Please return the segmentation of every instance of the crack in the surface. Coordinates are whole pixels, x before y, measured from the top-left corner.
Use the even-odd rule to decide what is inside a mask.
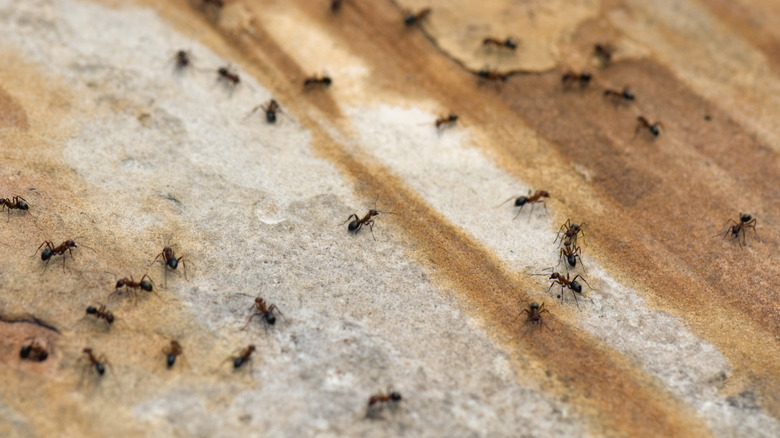
[[[26,323],[36,325],[61,335],[61,331],[49,323],[33,315],[19,316],[12,316],[0,314],[0,322],[9,323]]]

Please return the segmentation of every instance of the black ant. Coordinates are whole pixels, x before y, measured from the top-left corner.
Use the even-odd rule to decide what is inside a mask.
[[[538,324],[541,332],[542,326],[544,323],[541,314],[546,312],[549,313],[549,312],[544,306],[546,305],[542,302],[541,306],[536,302],[531,302],[528,309],[523,310],[528,316],[527,322],[528,320],[533,324]]]
[[[257,105],[259,106],[254,107],[250,113],[250,115],[257,111],[258,109],[262,109],[266,115],[266,119],[268,123],[275,123],[277,114],[277,112],[281,112],[281,109],[279,105],[276,100],[272,99],[265,104]]]
[[[431,12],[431,8],[425,8],[416,13],[416,14],[410,11],[406,11],[404,15],[404,22],[406,26],[411,26],[419,23],[428,16],[429,16]]]
[[[563,248],[560,249],[560,253],[559,260],[563,260],[565,258],[568,264],[573,268],[575,268],[577,263],[577,258],[581,259],[581,248],[573,243],[565,240],[563,242]],[[581,263],[584,271],[585,271],[584,263]]]
[[[347,222],[354,217],[354,220],[351,221],[348,226],[348,231],[356,234],[365,224],[367,227],[368,225],[373,237],[373,231],[374,221],[373,217],[381,213],[396,214],[392,212],[387,212],[371,209],[363,218],[359,218],[357,214],[354,213],[349,216],[348,219],[341,223],[340,226]]]
[[[86,309],[86,315],[94,315],[96,318],[104,320],[110,326],[114,322],[115,318],[114,314],[111,311],[107,310],[105,305],[98,306],[100,307],[90,306]]]
[[[564,87],[567,87],[573,84],[578,83],[582,89],[590,83],[592,76],[590,73],[584,71],[578,74],[572,71],[568,71],[562,75],[561,81]]]
[[[262,317],[267,325],[274,325],[276,321],[276,317],[274,312],[278,312],[280,316],[285,317],[275,304],[268,305],[264,299],[260,297],[256,297],[253,306],[251,307],[257,310],[253,315],[251,315],[244,327],[245,328],[251,321],[256,315]]]
[[[502,40],[495,38],[489,37],[483,38],[483,46],[486,47],[490,46],[491,47],[506,48],[512,50],[516,50],[517,46],[517,42],[513,38],[509,37],[502,41]]]
[[[10,221],[10,215],[11,209],[17,209],[26,211],[30,208],[25,199],[19,196],[15,196],[12,198],[0,198],[0,208],[8,208],[8,221]]]
[[[178,70],[182,70],[190,66],[192,61],[191,58],[191,52],[188,50],[178,50],[174,57],[176,68]]]
[[[635,100],[635,97],[632,91],[627,87],[625,87],[622,92],[609,89],[604,91],[604,96],[616,105],[623,103],[628,103]]]
[[[176,258],[175,254],[173,249],[169,247],[164,247],[161,253],[159,253],[153,261],[152,264],[156,262],[158,258],[162,257],[164,261],[165,265],[164,269],[170,268],[172,270],[176,270],[180,261],[183,266],[184,274],[187,280],[186,261],[187,260],[183,260],[183,256]]]
[[[332,80],[328,75],[319,76],[315,75],[307,78],[304,81],[304,89],[308,90],[312,89],[316,87],[325,88],[323,87],[328,87],[332,84]]]
[[[533,192],[529,191],[529,196],[520,196],[515,199],[514,207],[521,207],[514,219],[518,217],[523,207],[528,204],[542,203],[546,210],[546,205],[542,198],[549,198],[550,196],[547,191],[542,191],[538,190]],[[514,196],[509,198],[500,205],[502,205],[512,199]],[[532,212],[534,206],[532,204]]]
[[[248,347],[242,350],[238,357],[231,357],[227,360],[232,360],[233,362],[234,369],[238,369],[248,362],[251,358],[252,353],[257,349],[254,345],[249,345]]]
[[[555,284],[559,284],[561,287],[562,293],[566,287],[572,290],[578,307],[578,303],[577,294],[582,294],[582,288],[581,284],[576,280],[580,278],[590,287],[586,280],[578,274],[573,278],[570,279],[568,272],[564,279],[563,275],[556,272],[554,272],[550,275],[549,279],[553,280],[549,288],[548,287],[548,292]],[[563,295],[561,295],[561,302],[563,302]]]
[[[385,393],[378,393],[373,395],[369,398],[368,405],[368,412],[371,413],[376,412],[384,406],[389,406],[394,409],[402,399],[402,397],[400,393],[396,391],[391,391],[388,387],[388,391]]]
[[[596,57],[601,62],[603,66],[608,65],[611,61],[614,50],[614,48],[607,44],[597,43],[594,45],[593,56]]]
[[[436,129],[441,129],[445,127],[453,125],[458,119],[458,115],[451,113],[446,117],[440,117],[436,119],[435,123]]]
[[[168,348],[163,348],[163,353],[166,357],[167,368],[172,368],[176,361],[177,357],[183,354],[183,349],[180,343],[175,340],[171,340]]]
[[[234,88],[241,83],[240,78],[238,74],[230,70],[230,66],[226,67],[220,67],[217,71],[218,75],[218,81],[223,81],[232,88]]]
[[[36,254],[45,244],[46,248],[41,252],[41,259],[47,262],[44,268],[45,271],[51,258],[55,255],[64,255],[67,250],[72,258],[72,248],[77,248],[76,243],[72,240],[67,240],[60,245],[55,247],[51,241],[44,241],[36,250]],[[65,260],[63,256],[63,271],[64,269]]]
[[[45,346],[40,343],[36,339],[32,339],[30,343],[21,347],[20,354],[21,359],[39,362],[45,361],[48,357],[50,353],[46,350]]]
[[[654,137],[658,137],[661,129],[664,126],[659,122],[652,124],[643,116],[638,116],[637,119],[638,123],[636,128],[634,138],[638,134],[641,129],[647,129]]]
[[[490,81],[499,81],[504,82],[508,79],[509,75],[500,73],[496,71],[485,68],[483,68],[476,74],[481,78]]]
[[[579,233],[584,237],[584,232],[582,228],[586,225],[585,223],[581,224],[572,223],[571,219],[567,219],[566,223],[561,226],[557,236],[554,243],[562,236],[562,241],[565,245],[567,242],[571,244],[576,243]]]
[[[724,239],[730,232],[732,236],[736,238],[741,247],[743,243],[746,243],[746,228],[750,228],[754,230],[754,234],[758,237],[756,230],[757,219],[748,214],[742,214],[740,211],[739,222],[734,221],[734,220],[730,218],[726,225],[730,225],[723,234]],[[741,243],[739,240],[739,234],[742,233],[743,239]]]
[[[88,362],[87,367],[93,367],[100,376],[104,375],[106,369],[106,365],[110,365],[106,359],[105,355],[95,356],[91,348],[84,348],[83,352],[86,356],[81,358],[80,360],[85,360]]]

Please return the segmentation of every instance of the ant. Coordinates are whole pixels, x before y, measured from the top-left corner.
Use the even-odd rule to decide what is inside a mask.
[[[258,109],[262,109],[266,115],[266,119],[268,123],[275,123],[276,119],[277,112],[281,112],[281,109],[279,105],[276,100],[272,99],[265,104],[257,105],[259,106],[254,107],[250,113],[250,115],[257,111]]]
[[[183,256],[176,258],[175,254],[173,249],[169,247],[164,247],[161,253],[157,255],[152,264],[156,262],[158,258],[162,257],[165,263],[164,269],[169,268],[172,270],[176,270],[180,261],[182,263],[184,270],[185,279],[187,279],[186,266],[186,261],[181,259],[183,259]],[[152,291],[149,288],[148,291]],[[149,286],[151,287],[151,283]]]
[[[172,368],[175,363],[177,357],[183,354],[183,349],[180,343],[175,340],[170,340],[170,347],[163,349],[163,352],[166,356],[167,367],[168,369]]]
[[[525,205],[528,204],[542,203],[546,210],[546,205],[542,198],[549,198],[550,196],[547,191],[540,191],[538,190],[533,192],[529,191],[529,196],[520,196],[515,199],[514,207],[521,207],[514,219],[516,219],[519,215]],[[502,205],[512,199],[511,197],[499,205]],[[532,212],[534,206],[532,204]]]
[[[378,393],[371,396],[368,402],[368,411],[367,416],[379,411],[384,406],[389,406],[394,409],[402,399],[402,397],[400,393],[396,391],[391,391],[389,387],[386,393]]]
[[[455,123],[458,119],[457,115],[453,113],[450,113],[449,116],[445,117],[440,117],[436,119],[435,124],[435,125],[437,129],[441,129],[444,127],[450,126]]]
[[[225,83],[233,88],[240,84],[240,78],[238,74],[231,71],[229,66],[225,67],[220,67],[217,71],[218,75],[218,81],[224,81]]]
[[[91,348],[84,348],[83,352],[86,356],[81,358],[80,360],[85,360],[88,362],[87,367],[94,367],[98,374],[101,376],[105,373],[106,365],[110,365],[106,359],[105,355],[95,356]]]
[[[506,48],[512,50],[516,50],[517,46],[517,42],[513,38],[509,37],[502,41],[502,40],[495,38],[489,37],[484,38],[482,43],[484,47],[491,47]]]
[[[248,362],[251,358],[252,353],[256,350],[255,345],[249,345],[248,347],[242,350],[239,356],[234,357],[230,357],[228,360],[232,359],[233,363],[234,369],[238,369]]]
[[[579,83],[580,87],[583,88],[587,86],[590,82],[593,76],[589,73],[584,71],[578,74],[572,71],[569,71],[562,75],[562,83],[565,88],[575,83]]]
[[[504,82],[508,79],[509,75],[500,73],[496,71],[485,68],[483,68],[476,74],[481,78],[490,81],[499,81]]]
[[[571,222],[571,219],[567,219],[566,223],[561,226],[557,236],[554,243],[563,235],[562,239],[561,239],[564,244],[569,243],[571,244],[576,243],[579,233],[584,237],[584,232],[582,228],[587,224],[584,223],[579,225]]]
[[[365,224],[367,227],[368,225],[373,237],[373,231],[374,221],[373,217],[381,213],[396,214],[392,212],[387,212],[371,209],[363,218],[359,218],[357,214],[354,213],[349,216],[348,219],[341,223],[340,226],[347,222],[354,217],[354,220],[351,221],[348,226],[348,231],[356,234]]]
[[[608,65],[611,61],[614,50],[614,48],[607,44],[597,43],[594,45],[593,56],[596,57],[601,62],[603,66]]]
[[[95,315],[96,318],[105,320],[109,326],[115,321],[115,317],[111,311],[107,310],[105,305],[100,305],[100,307],[90,306],[85,310],[88,315]]]
[[[567,287],[572,290],[578,307],[579,309],[577,295],[574,293],[581,294],[582,292],[582,288],[581,284],[576,280],[580,278],[590,287],[586,280],[578,274],[574,278],[570,279],[568,272],[564,279],[563,275],[556,272],[554,272],[550,275],[549,279],[553,280],[549,288],[548,287],[548,291],[556,284],[561,285],[562,291]],[[563,295],[561,295],[561,302],[563,302]]]
[[[111,295],[115,294],[120,295],[119,289],[124,287],[128,290],[133,289],[132,294],[133,292],[134,302],[137,303],[137,298],[136,289],[140,289],[148,292],[153,293],[153,284],[148,274],[144,274],[139,282],[135,282],[132,276],[129,279],[125,277],[117,281],[114,292],[111,293]]]
[[[304,84],[304,89],[308,90],[312,89],[316,87],[325,88],[323,87],[328,87],[332,84],[332,80],[329,76],[325,75],[321,76],[314,75],[305,79]]]
[[[45,347],[34,338],[30,343],[21,347],[20,354],[20,358],[25,360],[29,360],[39,362],[45,361],[48,357],[49,354]]]
[[[605,90],[604,93],[605,98],[609,99],[616,105],[623,103],[627,103],[635,100],[635,97],[632,91],[627,87],[625,87],[622,92],[617,91],[609,89]]]
[[[189,50],[178,50],[174,57],[176,68],[178,70],[182,70],[190,66],[191,62],[191,54]]]
[[[643,116],[638,116],[637,119],[638,123],[636,128],[634,138],[638,134],[641,129],[647,129],[654,137],[658,137],[660,133],[660,129],[664,126],[659,122],[652,124]]]
[[[544,323],[541,314],[546,312],[550,313],[545,307],[544,303],[541,304],[541,306],[536,302],[531,302],[528,309],[523,310],[528,316],[527,322],[528,320],[533,324],[538,324],[541,332],[542,326]]]
[[[274,314],[275,310],[277,312],[284,318],[284,316],[275,304],[268,305],[264,299],[260,297],[256,297],[253,306],[251,307],[257,310],[253,315],[251,315],[244,327],[245,328],[251,321],[256,315],[262,317],[267,325],[274,325],[276,321],[276,317]]]
[[[564,240],[563,245],[564,247],[560,249],[559,263],[565,257],[568,264],[573,268],[575,268],[577,263],[577,258],[581,259],[581,248],[572,242]],[[582,263],[583,271],[585,271],[584,263]]]
[[[733,219],[729,219],[726,225],[730,225],[722,235],[725,239],[730,231],[731,235],[736,238],[741,247],[744,242],[745,244],[746,234],[745,228],[749,228],[753,229],[757,239],[758,237],[756,230],[757,219],[748,214],[742,214],[740,211],[739,222],[734,221]],[[739,240],[739,234],[742,233],[743,237],[742,243]]]
[[[416,14],[410,11],[405,11],[404,22],[406,26],[411,26],[419,23],[428,16],[429,16],[431,12],[431,8],[425,8],[416,13]]]
[[[15,196],[12,198],[0,198],[0,207],[4,208],[8,208],[8,221],[10,221],[10,215],[11,209],[17,209],[26,211],[30,208],[25,199],[19,196]]]
[[[72,240],[67,240],[60,245],[55,247],[51,241],[45,241],[36,249],[36,253],[46,244],[46,248],[41,252],[41,259],[47,262],[44,268],[45,271],[52,256],[57,255],[64,255],[67,250],[72,258],[72,248],[77,248],[76,243]],[[65,260],[63,256],[63,269],[64,271]]]

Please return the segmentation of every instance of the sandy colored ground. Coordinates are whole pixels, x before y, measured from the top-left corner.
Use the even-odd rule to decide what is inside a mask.
[[[780,195],[778,7],[774,2],[582,1],[346,0],[334,15],[327,0],[231,1],[150,1],[0,0],[0,197],[24,196],[31,209],[11,211],[0,230],[0,437],[247,436],[780,436],[780,306],[776,285]],[[590,286],[577,301],[538,275],[551,266],[563,273],[555,232],[568,219],[584,225],[581,262],[570,275],[583,274]],[[758,237],[749,230],[745,246],[715,235],[742,211],[756,217]],[[156,294],[112,295],[117,278],[149,274]],[[34,251],[46,239],[58,244],[73,238],[80,247],[46,265]],[[404,396],[398,406],[367,415],[368,397],[392,387]],[[548,191],[554,198],[521,212],[502,201],[535,189]],[[284,317],[268,328],[249,309],[257,295],[278,306]],[[187,262],[187,278],[151,262],[166,245]],[[377,207],[375,228],[348,235],[344,219]],[[41,363],[20,360],[19,349],[33,338],[47,346],[50,357]],[[111,365],[101,378],[80,359],[86,346],[106,356]],[[283,108],[273,126],[251,109],[274,97]],[[250,364],[235,372],[228,357],[251,343],[258,348]],[[588,87],[562,87],[561,76],[568,70],[592,72]],[[174,338],[184,346],[183,358],[169,371],[162,350]],[[524,312],[530,301],[545,302],[544,327],[530,325]],[[102,303],[117,316],[110,328],[83,311]],[[332,87],[304,91],[302,81],[315,73],[333,77]],[[636,101],[613,105],[602,93],[629,86]],[[659,138],[635,130],[638,115],[663,124]],[[217,81],[216,68],[229,65],[241,76],[236,88]],[[518,39],[517,51],[480,46],[487,37]],[[418,26],[403,26],[403,10],[433,9]],[[598,41],[615,49],[611,63],[601,63],[591,52]],[[192,52],[192,66],[177,72],[173,56],[180,48]],[[437,131],[434,120],[453,111],[460,117],[454,126]],[[507,75],[506,81],[488,81],[475,75],[482,67]]]

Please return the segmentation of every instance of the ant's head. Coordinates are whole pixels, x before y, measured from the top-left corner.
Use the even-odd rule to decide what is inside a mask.
[[[553,272],[549,278],[550,279],[555,279],[562,278],[562,277],[559,273],[555,272]]]
[[[176,359],[176,355],[174,354],[168,354],[167,357],[167,367],[170,368],[175,364]]]
[[[20,351],[20,358],[25,359],[27,359],[29,357],[32,347],[29,345],[25,345],[24,347],[23,345]]]
[[[126,279],[121,279],[117,281],[115,288],[118,289],[124,286],[126,282]]]
[[[531,309],[538,310],[540,307],[540,305],[536,302],[531,302],[529,306]]]
[[[140,287],[144,290],[148,292],[152,292],[153,291],[153,287],[152,283],[148,280],[143,280],[145,281],[140,282]]]
[[[47,261],[48,260],[52,257],[53,253],[54,252],[50,249],[52,248],[45,248],[41,253],[41,258],[43,261]]]
[[[402,398],[402,396],[397,392],[392,392],[390,395],[390,399],[395,402],[397,402],[401,400]]]
[[[515,204],[516,207],[520,207],[525,205],[527,203],[528,199],[526,196],[521,196],[516,199]]]
[[[574,254],[571,254],[567,255],[567,260],[570,266],[575,267],[576,267],[577,260],[576,259],[577,256]]]
[[[67,240],[65,243],[66,246],[69,247],[75,248],[77,247],[76,243],[72,240]]]
[[[101,362],[97,362],[95,365],[96,370],[98,373],[98,374],[102,376],[105,372],[105,365]]]
[[[574,292],[581,293],[582,291],[582,287],[578,281],[575,280],[571,282],[570,287]]]
[[[108,324],[112,324],[114,321],[114,316],[111,312],[107,312],[105,315],[105,320],[106,320]]]
[[[174,270],[177,269],[179,261],[175,258],[171,257],[169,258],[168,258],[166,262],[167,266]]]
[[[741,214],[740,216],[740,220],[743,224],[744,223],[751,221],[752,219],[751,215],[747,214]]]

